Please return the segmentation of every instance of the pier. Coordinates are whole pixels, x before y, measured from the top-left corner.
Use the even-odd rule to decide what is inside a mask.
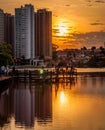
[[[69,70],[65,71],[67,70],[60,68],[62,69],[55,68],[57,69],[48,70],[44,68],[45,69],[41,68],[40,69],[32,70],[24,70],[26,69],[19,70],[15,70],[15,71],[11,73],[12,77],[13,77],[18,80],[28,82],[26,81],[33,82],[70,82],[70,80],[71,80],[75,77],[77,77],[77,71],[75,68],[73,71]]]

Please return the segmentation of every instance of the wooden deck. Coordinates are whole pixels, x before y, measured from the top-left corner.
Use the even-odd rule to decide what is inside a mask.
[[[43,70],[45,71],[41,74],[39,71],[40,70],[16,70],[13,74],[12,72],[12,76],[16,79],[22,81],[27,81],[42,82],[62,82],[60,81],[65,82],[70,82],[70,80],[74,79],[72,78],[77,76],[77,71],[75,70],[74,72],[70,73],[70,71],[65,72],[60,70],[61,71],[52,70],[54,71],[47,71]]]

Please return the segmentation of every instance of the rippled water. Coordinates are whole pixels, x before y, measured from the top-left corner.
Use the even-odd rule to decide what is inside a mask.
[[[99,75],[78,75],[77,78],[74,78],[70,81],[64,83],[62,80],[60,83],[51,84],[47,84],[43,83],[43,84],[28,83],[16,82],[12,82],[8,89],[7,89],[0,94],[0,129],[7,130],[27,130],[25,129],[32,130],[105,130],[105,76]]]
[[[77,68],[77,71],[80,72],[105,72],[105,68]]]

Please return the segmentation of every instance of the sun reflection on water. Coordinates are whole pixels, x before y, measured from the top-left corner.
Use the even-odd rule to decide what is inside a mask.
[[[60,93],[60,103],[64,103],[65,101],[65,95],[63,91]]]

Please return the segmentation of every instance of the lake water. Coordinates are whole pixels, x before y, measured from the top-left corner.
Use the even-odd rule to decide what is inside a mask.
[[[48,84],[42,83],[44,84],[27,83],[17,82],[13,82],[8,86],[9,88],[4,91],[0,94],[0,130],[105,130],[105,76],[100,74],[101,75],[92,75],[87,74],[83,75],[79,75],[71,80],[70,82],[62,83],[64,82],[52,84]]]

